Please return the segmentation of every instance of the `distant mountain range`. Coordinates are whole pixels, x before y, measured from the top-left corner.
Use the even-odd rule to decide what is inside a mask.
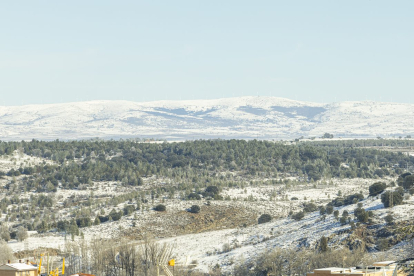
[[[60,139],[62,140],[100,138],[111,139],[138,137],[139,138],[154,138],[172,140],[219,138],[266,139],[283,139],[303,137],[319,137],[326,133],[330,133],[337,137],[381,137],[414,135],[414,104],[374,102],[343,102],[327,104],[297,101],[273,97],[239,97],[210,100],[137,102],[123,101],[95,101],[58,104],[14,106],[0,106],[0,140],[29,140],[33,139],[48,140]]]

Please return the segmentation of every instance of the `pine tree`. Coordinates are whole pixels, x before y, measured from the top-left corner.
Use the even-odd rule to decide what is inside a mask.
[[[325,236],[322,236],[321,240],[320,238],[320,250],[323,252],[327,252],[328,250],[328,240]]]

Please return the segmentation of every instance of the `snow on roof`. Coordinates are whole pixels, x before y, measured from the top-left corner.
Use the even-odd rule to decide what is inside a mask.
[[[373,263],[373,266],[387,266],[391,264],[395,263],[395,261],[384,261],[380,262],[377,262]]]
[[[37,270],[37,268],[31,265],[28,265],[24,263],[14,263],[10,264],[5,264],[1,266],[0,265],[0,270],[8,269],[6,268],[9,267],[18,271],[36,270]]]
[[[348,269],[346,268],[330,267],[326,268],[314,269],[314,271],[326,271],[335,272],[340,271],[349,270],[349,267]]]

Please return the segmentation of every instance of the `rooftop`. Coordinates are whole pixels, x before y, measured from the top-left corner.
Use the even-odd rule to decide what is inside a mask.
[[[23,263],[13,263],[9,264],[5,264],[0,266],[0,270],[10,270],[10,268],[19,271],[24,271],[33,270],[37,270],[37,267]]]

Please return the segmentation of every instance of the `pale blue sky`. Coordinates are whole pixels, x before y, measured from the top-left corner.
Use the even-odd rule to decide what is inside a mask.
[[[274,1],[206,1],[115,1],[93,0],[49,1],[28,0],[24,1],[1,1],[0,9],[0,105],[13,105],[94,100],[132,100],[136,101],[194,99],[207,99],[248,95],[275,96],[307,101],[328,102],[348,100],[369,100],[403,102],[414,102],[414,1]]]

